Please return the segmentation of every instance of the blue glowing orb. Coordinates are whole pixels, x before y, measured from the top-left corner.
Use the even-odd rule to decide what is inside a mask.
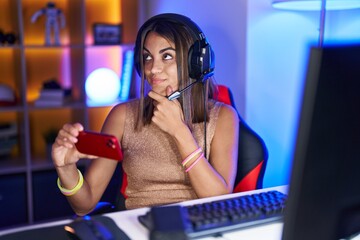
[[[121,88],[120,79],[118,75],[113,70],[106,68],[98,68],[90,73],[86,79],[85,88],[86,94],[91,103],[95,105],[98,104],[109,104],[113,103],[118,99]]]

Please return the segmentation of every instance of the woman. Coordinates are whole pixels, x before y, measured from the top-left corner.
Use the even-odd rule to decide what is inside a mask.
[[[101,132],[116,136],[120,142],[123,150],[123,167],[128,179],[126,209],[165,204],[230,193],[232,192],[236,172],[238,137],[238,118],[234,109],[230,106],[219,103],[212,99],[214,92],[214,83],[212,78],[213,64],[213,53],[197,25],[184,16],[176,14],[162,14],[149,19],[139,30],[135,47],[135,64],[142,81],[140,98],[116,105],[108,115]],[[78,123],[73,124],[65,124],[59,132],[52,149],[52,157],[59,177],[58,186],[67,197],[74,211],[79,215],[87,214],[96,206],[107,186],[115,170],[117,162],[83,154],[77,151],[74,145],[77,141],[77,137],[83,126]],[[77,169],[76,164],[80,158],[93,158],[84,178]],[[197,79],[199,83],[180,94],[179,98],[172,100],[167,99],[175,91],[183,89]],[[198,61],[208,57],[198,66],[193,65]]]

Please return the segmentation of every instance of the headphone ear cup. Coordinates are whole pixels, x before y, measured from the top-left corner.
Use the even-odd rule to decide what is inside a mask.
[[[197,40],[191,47],[189,50],[188,65],[189,71],[189,75],[190,77],[199,81],[203,81],[213,75],[214,67],[214,54],[212,50],[210,45],[204,41],[201,41]]]
[[[201,48],[199,42],[201,41],[195,41],[195,43],[190,47],[188,55],[188,69],[190,78],[197,79],[198,79],[201,77],[202,67],[202,61],[200,61],[201,53],[200,54]]]
[[[205,80],[214,75],[215,63],[215,56],[214,52],[209,44],[207,44],[205,48],[205,51],[206,53],[203,59],[204,63],[203,64],[203,79]]]

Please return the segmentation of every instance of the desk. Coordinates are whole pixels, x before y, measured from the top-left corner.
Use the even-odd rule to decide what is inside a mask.
[[[117,226],[121,229],[128,235],[130,239],[148,239],[149,232],[137,219],[138,216],[146,213],[150,208],[139,208],[141,209],[130,210],[105,214],[103,215],[112,218],[116,222]],[[282,230],[283,224],[280,222],[276,222],[248,228],[242,229],[238,231],[229,232],[223,234],[224,239],[230,240],[232,239],[236,240],[240,239],[255,240],[263,239],[276,240],[281,239]],[[227,198],[235,196],[247,195],[250,194],[273,190],[277,190],[284,193],[287,193],[287,186],[280,186],[278,187],[268,188],[247,192],[219,196],[194,200],[183,202],[178,204],[184,206]],[[73,220],[69,219],[70,220],[57,221],[44,224],[37,224],[24,227],[16,228],[3,231],[0,232],[0,237],[6,234],[29,230],[62,225],[70,223]],[[218,240],[220,238],[206,237],[207,240],[214,239]]]

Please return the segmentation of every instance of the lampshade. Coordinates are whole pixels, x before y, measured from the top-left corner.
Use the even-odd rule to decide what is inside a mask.
[[[321,0],[272,0],[272,5],[274,8],[288,10],[309,10],[307,11],[316,10],[321,10]],[[351,9],[360,8],[360,0],[326,0],[326,10],[340,10]]]

